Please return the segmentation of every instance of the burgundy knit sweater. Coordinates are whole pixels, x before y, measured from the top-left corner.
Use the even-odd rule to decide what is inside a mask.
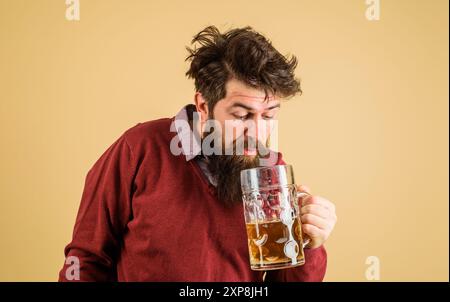
[[[183,154],[175,156],[170,152],[170,142],[175,133],[170,131],[170,125],[173,119],[165,118],[139,124],[128,130],[110,146],[88,172],[71,242],[65,248],[65,257],[76,256],[80,261],[80,281],[263,281],[263,272],[250,270],[245,224],[242,204],[226,207],[216,198],[215,189],[207,180],[195,161],[186,161]],[[284,281],[322,281],[325,273],[327,258],[324,246],[316,249],[305,249],[306,264],[299,267],[267,272],[265,280]],[[70,264],[64,264],[59,275],[59,281],[67,281],[66,271]],[[283,163],[280,153],[279,164]]]

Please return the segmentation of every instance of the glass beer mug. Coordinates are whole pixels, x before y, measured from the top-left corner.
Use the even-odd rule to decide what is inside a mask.
[[[298,199],[310,194],[297,191],[294,179],[292,165],[277,165],[269,167],[261,167],[242,170],[240,176],[243,195],[244,211],[248,240],[248,245],[250,257],[250,265],[252,270],[267,270],[287,268],[303,265],[305,261],[303,248],[310,240],[303,240]]]

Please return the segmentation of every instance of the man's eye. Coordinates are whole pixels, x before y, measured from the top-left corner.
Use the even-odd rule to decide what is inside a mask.
[[[274,116],[264,116],[263,119],[266,120],[270,120],[274,118]]]
[[[235,118],[243,121],[247,119],[248,118],[248,114],[246,115],[238,116],[240,115],[234,115]]]

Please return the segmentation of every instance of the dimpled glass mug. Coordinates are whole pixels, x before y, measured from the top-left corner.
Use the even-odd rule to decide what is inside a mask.
[[[309,195],[308,193],[298,192],[295,184],[293,170],[291,165],[277,165],[269,167],[261,167],[242,170],[240,176],[243,195],[244,211],[248,240],[248,245],[250,257],[250,265],[252,270],[267,270],[287,268],[303,265],[305,261],[303,249],[310,240],[303,240],[298,199]]]

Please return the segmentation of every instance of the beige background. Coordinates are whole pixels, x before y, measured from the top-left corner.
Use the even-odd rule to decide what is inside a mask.
[[[339,221],[327,245],[329,256],[327,281],[365,281],[366,257],[375,255],[380,259],[381,281],[448,281],[449,266],[448,197],[448,0],[381,0],[381,20],[369,22],[365,17],[365,0],[221,1],[145,1],[81,0],[81,20],[72,22],[65,20],[65,0],[0,0],[0,121],[1,125],[0,220],[0,281],[54,281],[64,260],[63,248],[69,242],[87,171],[104,150],[124,131],[138,122],[174,115],[183,105],[193,100],[193,83],[184,77],[187,66],[185,49],[194,34],[211,23],[223,30],[232,27],[250,25],[269,37],[280,52],[296,54],[301,62],[296,74],[302,79],[304,94],[285,103],[280,113],[280,148],[286,160],[294,165],[297,179],[312,188],[313,193],[327,197],[337,205]]]

